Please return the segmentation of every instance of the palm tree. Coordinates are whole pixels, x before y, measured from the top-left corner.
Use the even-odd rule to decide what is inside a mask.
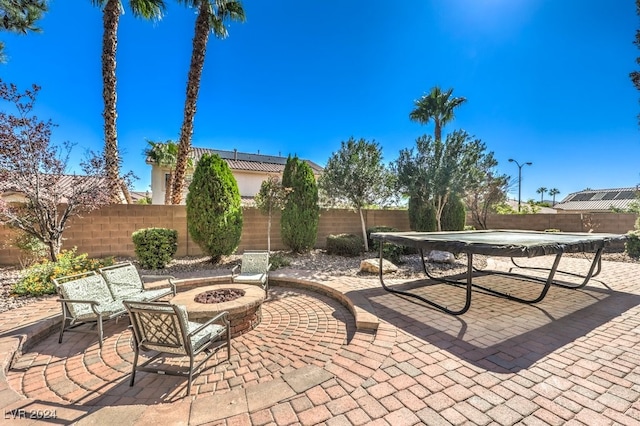
[[[176,166],[172,192],[172,204],[180,204],[182,199],[187,162],[191,148],[191,141],[197,101],[210,31],[217,37],[223,39],[229,34],[224,23],[227,19],[244,22],[245,14],[241,2],[237,0],[178,0],[190,7],[198,8],[198,13],[195,24],[195,32],[192,44],[192,53],[188,77],[183,122],[181,127]]]
[[[453,90],[452,88],[444,92],[437,86],[431,89],[430,94],[425,94],[419,99],[414,101],[416,108],[411,112],[409,116],[412,121],[416,121],[422,124],[428,124],[432,118],[435,126],[434,133],[436,141],[441,141],[441,131],[442,127],[455,118],[454,114],[454,110],[459,106],[466,102],[466,98],[462,97],[451,97]]]
[[[103,13],[102,77],[103,81],[103,92],[104,108],[103,112],[104,124],[104,150],[106,174],[110,187],[112,202],[120,202],[119,194],[121,190],[128,203],[132,203],[128,189],[120,176],[120,156],[118,150],[116,123],[117,116],[116,105],[116,65],[117,33],[120,15],[123,11],[122,0],[91,0],[93,5],[102,9]],[[134,16],[149,19],[160,19],[165,8],[164,0],[129,0],[129,4]]]
[[[536,190],[537,193],[541,194],[541,202],[543,202],[544,195],[547,191],[547,188],[545,187],[541,187]]]
[[[169,167],[169,175],[166,184],[164,204],[166,205],[170,204],[171,198],[171,191],[173,183],[173,177],[174,175],[173,170],[175,167],[177,156],[178,148],[176,143],[170,140],[169,140],[164,143],[147,140],[149,146],[144,153],[150,160],[160,167]]]
[[[558,194],[560,194],[560,192],[557,188],[553,188],[549,190],[549,195],[553,197],[552,200],[552,206],[556,205],[555,204],[555,196]]]

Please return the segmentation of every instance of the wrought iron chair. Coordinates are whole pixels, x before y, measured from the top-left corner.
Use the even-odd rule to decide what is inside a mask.
[[[222,340],[226,334],[227,361],[230,361],[230,325],[227,312],[220,313],[203,324],[189,321],[186,310],[183,306],[170,304],[166,302],[145,302],[123,301],[124,305],[129,313],[135,339],[135,353],[133,363],[130,386],[134,385],[136,371],[143,371],[182,376],[188,375],[187,395],[190,395],[191,386],[194,374],[225,344]],[[189,356],[189,372],[146,367],[152,362],[162,355],[169,356]],[[137,366],[140,350],[159,352],[141,364]],[[206,352],[206,356],[196,364],[195,357],[202,352]]]
[[[127,313],[121,301],[114,299],[103,277],[93,271],[53,279],[62,309],[62,320],[59,341],[61,343],[65,331],[97,332],[99,345],[101,348],[103,341],[103,321],[119,317]],[[89,330],[77,327],[86,324],[93,325]]]
[[[134,265],[130,262],[124,262],[101,268],[100,267],[99,272],[104,278],[115,299],[126,300],[149,301],[155,301],[169,295],[175,296],[176,292],[175,277],[167,275],[140,275]],[[159,279],[168,281],[166,284],[146,288],[145,284],[148,279],[160,280]]]
[[[269,285],[268,278],[268,272],[271,268],[271,264],[269,261],[269,251],[248,250],[243,253],[241,265],[237,265],[232,268],[232,282],[236,283],[255,284],[259,285],[264,289],[266,298],[268,296],[268,289]],[[240,267],[240,273],[236,272]]]

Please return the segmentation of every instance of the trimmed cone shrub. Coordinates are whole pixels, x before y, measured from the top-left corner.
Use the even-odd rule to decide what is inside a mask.
[[[326,248],[328,254],[333,254],[343,256],[357,256],[362,252],[364,247],[362,238],[353,234],[340,234],[336,235],[330,235],[327,237]]]
[[[135,247],[135,252],[141,267],[145,269],[159,269],[163,268],[171,261],[177,250],[177,231],[172,229],[160,228],[148,228],[135,231],[132,235],[132,239]]]
[[[408,211],[411,230],[422,232],[432,232],[437,230],[436,214],[435,209],[431,203],[415,197],[411,197],[408,204]]]
[[[455,196],[451,196],[445,205],[441,217],[441,225],[443,231],[460,231],[464,230],[466,218],[465,204],[461,199]]]
[[[212,263],[217,263],[223,255],[230,255],[237,249],[241,236],[243,221],[240,196],[237,182],[226,162],[217,155],[204,154],[198,162],[189,189],[186,200],[187,225],[190,236],[200,247],[205,254],[211,257]]]
[[[287,196],[281,216],[281,237],[284,244],[296,253],[304,253],[313,248],[316,242],[319,218],[318,191],[316,181],[311,168],[306,162],[300,160],[296,157],[289,157],[283,173],[282,184],[284,188],[291,188],[291,192]]]

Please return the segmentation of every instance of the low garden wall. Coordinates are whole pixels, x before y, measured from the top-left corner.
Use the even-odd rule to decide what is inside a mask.
[[[141,228],[160,227],[178,230],[178,249],[175,257],[202,255],[201,249],[188,237],[185,206],[143,205],[111,205],[81,217],[72,219],[64,234],[63,248],[77,247],[79,253],[87,253],[92,257],[115,256],[135,256],[131,234]],[[521,229],[534,230],[557,229],[567,232],[593,232],[624,233],[632,229],[637,216],[633,214],[603,213],[578,214],[567,214],[492,215],[488,220],[488,227],[494,229]],[[355,211],[340,209],[321,209],[316,248],[325,248],[327,235],[345,233],[361,234],[359,215]],[[267,218],[254,208],[245,208],[243,212],[244,222],[241,240],[238,252],[248,249],[267,249]],[[380,226],[389,226],[405,231],[410,229],[406,210],[366,210],[365,215],[367,227]],[[12,230],[0,225],[0,265],[13,265],[18,263],[19,251],[10,245]],[[272,219],[271,230],[271,250],[286,249],[280,237],[280,216],[278,212]],[[469,219],[467,224],[473,224]]]

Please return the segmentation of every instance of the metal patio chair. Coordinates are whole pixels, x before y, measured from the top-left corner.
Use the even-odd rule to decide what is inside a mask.
[[[269,285],[268,278],[268,272],[271,268],[271,264],[269,261],[269,251],[247,250],[242,254],[242,263],[233,267],[232,272],[232,282],[236,283],[251,284],[256,284],[261,286],[265,292],[265,297],[268,297],[268,289]],[[240,268],[240,272],[236,273],[238,268]]]
[[[187,312],[184,306],[170,304],[166,302],[145,302],[123,301],[124,305],[129,313],[135,339],[135,353],[133,363],[130,386],[134,385],[136,371],[145,371],[171,375],[188,376],[187,395],[190,395],[191,386],[194,374],[226,343],[222,340],[226,335],[227,361],[230,361],[230,325],[227,312],[223,312],[204,323],[189,322]],[[185,356],[189,358],[189,371],[172,370],[148,367],[146,366],[162,355],[167,356]],[[157,353],[143,363],[137,366],[140,350],[145,351],[156,351]],[[195,357],[202,352],[206,352],[206,356],[196,364]]]

